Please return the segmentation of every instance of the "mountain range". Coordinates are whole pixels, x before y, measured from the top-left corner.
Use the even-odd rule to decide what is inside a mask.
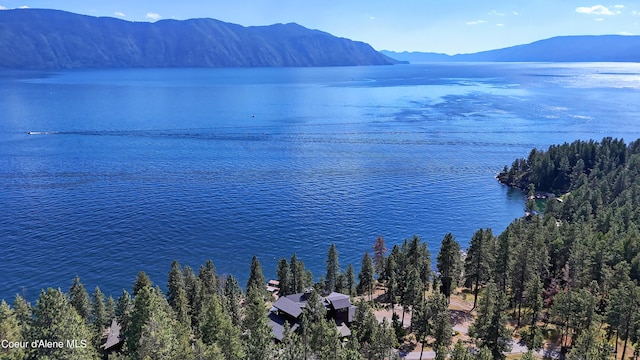
[[[614,35],[603,35],[599,36],[562,36],[538,41],[528,44],[514,46],[500,49],[467,54],[450,55],[437,53],[380,51],[381,53],[398,60],[412,62],[410,63],[455,61],[470,62],[636,62],[640,61],[640,36]]]
[[[640,62],[640,36],[607,35],[595,36],[561,36],[506,48],[467,54],[448,55],[439,53],[376,51],[368,44],[334,36],[325,32],[309,29],[295,23],[245,27],[208,18],[184,20],[163,20],[155,22],[133,22],[107,17],[95,17],[48,9],[15,9],[0,11],[0,69],[128,68],[133,67],[297,67],[320,66],[387,65],[403,62],[607,62]]]
[[[152,23],[146,22],[132,22],[114,18],[86,16],[57,10],[39,9],[0,10],[0,68],[26,69],[105,68],[143,67],[296,67],[319,66],[382,65],[393,64],[399,62],[383,55],[365,43],[337,37],[325,32],[309,29],[294,23],[263,26],[246,27],[213,19],[163,20]]]

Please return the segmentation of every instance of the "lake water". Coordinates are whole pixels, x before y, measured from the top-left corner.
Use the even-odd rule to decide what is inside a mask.
[[[389,248],[416,233],[428,242],[434,260],[442,237],[449,231],[465,246],[476,229],[490,227],[499,234],[514,218],[523,215],[524,195],[500,185],[493,176],[516,158],[526,156],[532,148],[576,140],[614,136],[631,140],[640,137],[640,64],[429,64],[370,67],[247,69],[149,69],[70,71],[50,73],[0,71],[0,298],[12,299],[17,292],[34,301],[43,287],[68,288],[77,273],[90,291],[96,286],[117,297],[122,288],[130,289],[137,272],[144,269],[156,283],[164,286],[172,259],[196,268],[210,257],[220,273],[233,273],[244,285],[252,255],[258,255],[267,276],[274,276],[277,260],[295,252],[318,277],[324,273],[328,244],[336,243],[342,268],[352,262],[358,270],[363,253],[371,250],[376,237],[383,234]]]

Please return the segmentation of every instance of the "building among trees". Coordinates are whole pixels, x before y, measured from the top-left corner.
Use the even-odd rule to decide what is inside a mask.
[[[285,332],[285,326],[289,326],[289,331],[294,332],[299,329],[304,311],[307,306],[312,294],[315,290],[312,288],[307,288],[304,292],[283,296],[279,298],[274,304],[268,315],[274,338],[281,341]],[[333,320],[338,330],[339,337],[346,337],[351,335],[351,331],[349,327],[355,318],[356,308],[351,302],[349,296],[341,293],[333,292],[328,295],[321,298],[321,302],[326,311],[326,316],[327,320]]]

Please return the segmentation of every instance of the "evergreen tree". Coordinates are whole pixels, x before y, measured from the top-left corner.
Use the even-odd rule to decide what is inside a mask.
[[[413,313],[413,317],[412,322],[417,339],[422,343],[422,350],[426,345],[426,341],[427,337],[431,337],[435,340],[433,346],[434,349],[442,348],[446,349],[450,346],[452,339],[452,334],[453,330],[450,320],[450,313],[448,309],[448,302],[445,296],[439,292],[434,292],[423,302],[417,307]]]
[[[142,326],[140,336],[136,348],[137,352],[133,355],[133,359],[179,359],[178,352],[179,343],[173,328],[174,325],[168,313],[157,311],[152,311],[149,317]]]
[[[152,359],[161,358],[173,359],[179,356],[180,343],[176,333],[179,328],[172,315],[171,307],[158,289],[153,289],[149,285],[139,288],[133,302],[133,308],[129,317],[129,322],[124,332],[125,338],[125,354],[134,360],[141,360],[148,356]]]
[[[400,284],[398,280],[399,276],[399,270],[398,263],[396,259],[400,256],[399,246],[395,245],[392,250],[390,254],[387,258],[385,269],[385,283],[386,295],[387,299],[391,306],[393,312],[395,315],[395,306],[394,306],[397,302],[397,298],[399,294],[401,294]]]
[[[101,344],[103,337],[105,326],[109,320],[107,316],[105,303],[104,300],[104,295],[101,291],[97,285],[93,295],[92,318],[93,332],[94,336],[93,339],[93,343],[95,348],[99,348]]]
[[[49,288],[41,293],[33,310],[34,315],[31,330],[31,339],[49,341],[64,346],[47,347],[43,346],[29,347],[29,359],[70,360],[97,359],[97,354],[90,340],[92,337],[89,328],[68,300],[67,296],[60,291]],[[67,340],[78,340],[78,347],[67,346]],[[87,341],[86,348],[82,346],[81,340]]]
[[[432,331],[433,329],[432,335],[434,339],[434,348],[438,349],[441,348],[447,349],[451,345],[453,329],[451,323],[447,300],[442,296],[434,296],[433,298],[429,303],[431,318],[433,322]]]
[[[325,279],[326,287],[326,292],[330,293],[336,290],[338,282],[338,275],[340,274],[340,270],[337,250],[334,244],[331,245],[328,252],[326,264],[326,275]]]
[[[598,329],[592,326],[584,331],[583,330],[575,342],[575,344],[568,356],[568,360],[606,360],[610,359],[610,354],[608,350],[608,344],[598,340]]]
[[[298,260],[297,256],[294,252],[291,257],[290,261],[291,281],[291,285],[289,291],[291,294],[298,293],[302,292],[306,285],[303,285],[306,277],[304,267],[302,261]]]
[[[24,341],[21,328],[17,317],[14,310],[3,300],[0,303],[0,341],[6,341],[10,343],[20,342]],[[11,348],[0,346],[0,359],[7,360],[18,360],[23,358],[25,354],[25,349],[21,348]]]
[[[291,279],[292,277],[290,268],[286,258],[281,258],[278,263],[278,267],[276,272],[279,284],[279,296],[283,296],[291,294]]]
[[[440,291],[449,299],[451,294],[456,286],[461,274],[462,266],[461,259],[460,246],[451,233],[447,233],[442,240],[441,247],[437,259],[437,268],[440,275],[441,288]]]
[[[115,310],[115,316],[117,321],[120,325],[123,332],[127,327],[133,306],[131,298],[128,292],[124,288],[121,295],[118,299]]]
[[[409,266],[409,271],[406,277],[402,283],[401,292],[400,303],[403,307],[402,316],[402,322],[404,322],[405,313],[407,309],[415,307],[415,305],[423,301],[424,287],[417,271],[413,266]]]
[[[266,305],[264,301],[264,292],[263,290],[264,282],[260,282],[260,287],[252,286],[247,289],[247,294],[244,323],[244,329],[246,329],[246,337],[244,341],[246,359],[263,360],[271,359],[273,352],[272,332],[268,322]]]
[[[542,297],[543,285],[538,274],[534,274],[534,277],[530,278],[526,285],[527,298],[528,300],[526,304],[531,312],[531,320],[529,324],[529,330],[523,334],[523,339],[529,349],[534,350],[538,350],[542,349],[543,343],[543,338],[541,329],[539,328],[537,324],[543,309],[543,301]]]
[[[336,287],[334,291],[340,293],[348,293],[346,281],[346,274],[344,273],[339,273],[337,277]]]
[[[177,260],[173,260],[171,266],[168,276],[167,289],[167,300],[171,307],[176,311],[178,310],[178,297],[181,290],[185,290],[186,291],[184,278],[183,271],[181,266]]]
[[[493,270],[495,259],[494,255],[495,249],[495,241],[491,229],[484,230],[480,229],[473,234],[464,264],[465,286],[473,289],[474,295],[474,299],[473,310],[477,305],[477,296],[479,291],[479,287],[491,279],[491,271]]]
[[[265,289],[266,281],[259,261],[256,256],[253,256],[251,263],[249,276],[246,288],[247,292],[252,287],[259,289]]]
[[[220,349],[217,344],[207,345],[202,342],[201,339],[197,339],[193,345],[193,360],[226,360],[222,354]]]
[[[369,348],[368,355],[368,359],[377,359],[382,360],[390,358],[391,352],[395,344],[395,337],[394,333],[385,317],[383,320],[375,329],[372,341]]]
[[[361,299],[356,304],[356,312],[353,324],[353,329],[357,335],[354,337],[361,346],[366,348],[373,340],[374,333],[378,324],[376,319],[368,302]]]
[[[184,283],[188,305],[187,307],[191,320],[192,329],[199,330],[200,326],[200,320],[202,312],[202,286],[201,282],[195,274],[192,268],[187,265],[183,266],[183,275]]]
[[[323,317],[321,317],[314,321],[310,321],[309,329],[310,337],[309,346],[311,351],[320,359],[338,359],[340,356],[341,347],[336,326],[334,322]]]
[[[33,318],[33,314],[31,305],[21,295],[17,294],[14,300],[13,304],[13,308],[15,315],[17,321],[20,328],[24,339],[30,332],[30,328]]]
[[[171,270],[169,270],[169,278],[167,282],[167,302],[173,311],[179,323],[186,329],[191,329],[191,311],[189,302],[189,298],[187,294],[187,289],[184,277],[184,271],[176,259],[171,264]],[[201,267],[201,272],[203,271]]]
[[[90,319],[91,309],[91,302],[88,294],[84,286],[80,281],[80,277],[76,275],[73,281],[73,283],[69,291],[70,300],[73,307],[80,316],[85,322],[89,323]]]
[[[571,342],[565,345],[565,340],[568,338],[572,340],[580,336],[581,331],[590,327],[600,319],[596,312],[596,299],[589,289],[576,289],[574,290],[564,290],[555,295],[553,305],[549,312],[550,316],[562,325],[561,345],[571,347]]]
[[[144,288],[145,287],[150,287],[154,286],[150,279],[144,271],[140,271],[139,273],[138,271],[137,277],[134,283],[133,290],[133,297],[135,297],[140,289]]]
[[[346,294],[352,297],[355,293],[355,274],[354,269],[352,264],[349,264],[345,272],[344,277]]]
[[[116,303],[113,297],[110,295],[107,299],[106,305],[105,308],[105,312],[106,318],[108,322],[116,317]]]
[[[443,346],[438,346],[435,351],[436,353],[435,359],[438,360],[446,360],[449,352],[447,348]]]
[[[198,275],[202,288],[202,292],[203,300],[208,299],[213,295],[218,293],[218,278],[215,266],[211,260],[207,259],[204,266],[200,266]],[[263,281],[263,286],[267,283]]]
[[[454,347],[454,348],[451,353],[450,359],[453,360],[471,360],[472,358],[468,348],[466,348],[463,343],[462,340],[458,340]]]
[[[405,258],[399,262],[400,267],[402,270],[402,274],[406,274],[410,267],[414,267],[417,271],[420,277],[420,279],[425,288],[428,288],[430,283],[432,270],[431,269],[431,263],[430,254],[427,245],[415,234],[410,241],[406,240],[403,244],[402,258]]]
[[[375,272],[379,280],[383,277],[384,273],[384,269],[386,261],[386,254],[388,250],[385,245],[384,237],[378,236],[374,244],[373,249],[374,256],[373,260],[374,262]]]
[[[352,334],[350,338],[346,340],[346,343],[343,350],[341,354],[340,360],[364,360],[364,358],[360,351],[360,344],[356,340],[358,337],[357,331],[352,330]]]
[[[526,284],[535,274],[539,274],[541,278],[547,275],[548,263],[548,258],[547,251],[541,231],[536,231],[540,224],[538,217],[536,220],[528,223],[523,221],[515,222],[516,226],[512,227],[514,234],[519,240],[514,249],[514,261],[510,270],[512,283],[511,288],[513,296],[513,300],[517,305],[517,324],[520,325],[521,313],[521,309],[522,305],[526,300],[525,296]]]
[[[226,311],[229,315],[233,325],[236,327],[241,327],[241,310],[240,308],[242,295],[242,291],[236,279],[230,274],[226,279],[224,291],[225,297],[224,296],[225,301],[224,304],[226,308]]]
[[[479,352],[474,356],[474,359],[479,360],[496,360],[504,358],[504,356],[495,358],[492,352],[488,347],[484,346],[485,347],[480,348]]]
[[[205,312],[201,331],[203,343],[207,345],[217,345],[225,359],[242,359],[244,355],[243,345],[242,347],[240,329],[232,324],[231,317],[223,310],[218,296],[212,296],[209,302],[205,304]]]
[[[179,289],[174,303],[175,309],[173,307],[172,309],[177,320],[184,328],[190,330],[191,328],[191,319],[189,305],[186,290],[182,288],[183,289]]]
[[[240,328],[233,325],[230,318],[228,316],[224,316],[221,326],[221,335],[217,342],[221,350],[224,359],[245,359],[244,346],[242,343]]]
[[[368,253],[365,253],[364,257],[363,255],[361,270],[358,276],[359,277],[358,290],[359,294],[369,294],[371,298],[373,292],[374,280],[374,269],[373,262],[371,258]]]
[[[630,280],[624,280],[617,288],[612,290],[611,299],[607,311],[607,318],[612,319],[616,327],[616,331],[618,335],[624,342],[622,349],[622,358],[625,359],[628,341],[633,336],[633,330],[638,328],[640,324],[640,288]]]
[[[497,281],[497,287],[501,292],[506,293],[510,278],[510,272],[512,260],[513,249],[513,245],[515,241],[510,231],[507,229],[498,236],[496,247],[496,258],[494,271],[491,277]]]
[[[210,299],[205,305],[202,323],[200,324],[201,328],[200,332],[203,343],[209,345],[216,343],[221,336],[223,317],[223,310],[219,298],[216,296]]]
[[[484,293],[480,300],[478,310],[478,316],[469,330],[469,334],[476,339],[477,345],[482,348],[487,348],[492,355],[492,359],[504,359],[504,352],[510,349],[509,340],[511,335],[506,327],[506,318],[503,311],[506,307],[506,302],[505,295],[501,292],[497,290],[494,282],[489,282],[485,288]]]
[[[295,332],[291,331],[289,323],[285,321],[282,340],[279,345],[278,353],[279,353],[278,360],[298,360],[304,358],[304,350],[302,342],[299,335]]]

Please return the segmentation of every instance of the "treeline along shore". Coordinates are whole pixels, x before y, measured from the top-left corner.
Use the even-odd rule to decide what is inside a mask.
[[[97,286],[91,296],[77,276],[68,290],[44,289],[34,304],[17,295],[10,305],[4,299],[0,304],[0,359],[393,359],[409,351],[421,351],[421,355],[453,360],[522,358],[613,359],[640,357],[640,139],[627,144],[621,139],[604,138],[600,141],[577,141],[531,152],[527,158],[518,159],[496,176],[500,182],[527,191],[526,216],[516,219],[498,236],[489,229],[478,229],[464,251],[452,234],[444,235],[434,265],[426,242],[415,236],[387,250],[382,236],[372,241],[372,252],[364,254],[358,275],[351,264],[341,266],[336,246],[329,246],[325,273],[318,278],[303,266],[302,254],[280,259],[276,270],[277,278],[267,283],[258,258],[253,257],[245,291],[232,275],[219,276],[211,260],[196,269],[172,262],[165,291],[154,285],[144,272],[140,272],[131,290],[124,290],[116,298],[103,294]],[[452,331],[460,316],[469,320],[468,329]],[[518,341],[523,350],[520,355],[508,354]],[[535,194],[545,193],[542,205]],[[379,321],[384,310],[392,315]]]

